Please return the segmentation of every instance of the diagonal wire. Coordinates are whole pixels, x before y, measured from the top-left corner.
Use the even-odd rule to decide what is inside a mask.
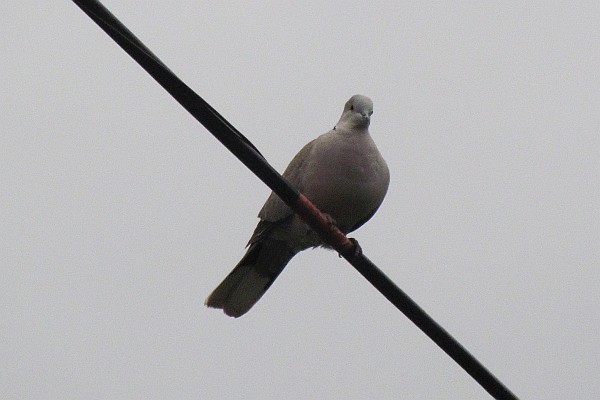
[[[95,0],[82,1],[72,0],[134,59],[195,118],[268,186],[314,230],[320,235],[323,240],[339,252],[362,275],[483,387],[491,395],[497,399],[518,399],[515,395],[505,386],[441,326],[436,322],[361,252],[357,252],[356,244],[335,227],[331,225],[327,219],[309,200],[290,185],[264,158],[252,143],[172,72],[136,37],[99,2]]]

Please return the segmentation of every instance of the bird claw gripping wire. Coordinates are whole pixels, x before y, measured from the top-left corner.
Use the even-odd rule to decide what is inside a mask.
[[[352,252],[352,258],[355,258],[361,256],[363,253],[362,249],[357,240],[353,238],[349,238],[353,245]]]
[[[353,259],[361,256],[363,253],[362,249],[357,240],[353,238],[348,238],[351,243],[352,241],[352,247],[348,252],[349,257],[350,255],[350,259]],[[338,255],[341,259],[343,257],[341,253],[338,253]]]

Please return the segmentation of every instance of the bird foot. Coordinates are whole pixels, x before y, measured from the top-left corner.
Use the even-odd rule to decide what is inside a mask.
[[[352,260],[353,259],[362,255],[363,253],[362,249],[357,240],[353,238],[349,238],[353,245],[352,249],[348,252]],[[342,254],[338,253],[338,255],[341,259],[343,257]]]
[[[352,256],[354,258],[361,256],[363,253],[362,249],[357,240],[353,238],[349,238],[349,240],[353,243]]]

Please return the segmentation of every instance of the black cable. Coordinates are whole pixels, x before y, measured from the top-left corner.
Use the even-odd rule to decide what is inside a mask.
[[[288,184],[282,182],[283,180],[279,173],[267,163],[262,155],[253,144],[205,101],[183,82],[165,65],[134,35],[119,21],[99,1],[73,1],[93,20],[139,64],[193,116],[269,187],[277,187],[281,194],[294,202],[299,193]]]
[[[318,209],[296,190],[275,170],[271,167],[253,144],[206,102],[176,76],[140,41],[99,2],[94,0],[82,1],[72,0],[133,58],[167,91],[210,132],[295,211],[316,231],[354,266],[361,274],[481,385],[487,391],[496,399],[516,399],[518,398],[446,331],[437,323],[363,254],[355,254],[356,247],[337,229],[332,230],[326,219]]]

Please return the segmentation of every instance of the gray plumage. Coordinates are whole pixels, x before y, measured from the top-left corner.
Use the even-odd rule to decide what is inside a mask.
[[[341,118],[334,128],[305,145],[289,164],[283,175],[293,186],[306,196],[323,212],[330,215],[340,230],[346,234],[356,229],[370,219],[382,203],[389,185],[389,170],[370,135],[368,129],[373,108],[372,101],[366,96],[354,95],[346,102]],[[308,248],[324,245],[319,237],[293,213],[291,209],[275,194],[271,193],[258,215],[260,220],[249,242],[246,254],[226,278],[211,294],[206,301],[207,307],[222,308],[227,315],[238,317],[244,314],[259,300],[295,254]]]

